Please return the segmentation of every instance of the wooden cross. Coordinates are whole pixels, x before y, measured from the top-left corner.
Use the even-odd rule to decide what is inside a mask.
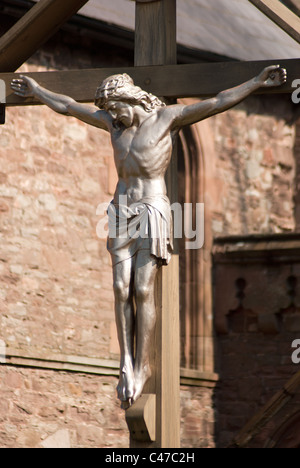
[[[136,0],[135,67],[36,73],[28,73],[43,86],[55,92],[69,95],[79,102],[89,102],[94,100],[94,93],[101,80],[114,73],[128,73],[138,85],[156,95],[167,98],[190,97],[207,97],[215,95],[222,90],[249,80],[267,66],[277,61],[242,62],[238,63],[234,62],[186,65],[176,65],[176,0]],[[176,251],[171,264],[162,270],[157,281],[157,290],[158,316],[155,337],[154,375],[147,387],[148,396],[144,395],[128,412],[127,419],[131,432],[131,447],[145,447],[176,448],[180,447],[179,366],[179,266],[178,251]],[[6,106],[39,104],[30,98],[24,101],[14,95],[10,88],[10,81],[16,77],[13,72],[32,55],[49,36],[88,0],[40,0],[11,30],[0,39],[0,78],[6,85]],[[296,40],[300,43],[300,19],[277,0],[249,0]],[[300,59],[278,61],[288,72],[288,81],[283,87],[264,90],[263,93],[290,93],[294,91],[293,81],[300,78]],[[168,175],[169,195],[172,201],[176,200],[176,154]],[[155,411],[156,420],[152,419]]]
[[[153,348],[155,352],[152,358],[153,374],[145,389],[151,395],[156,395],[155,419],[153,421],[153,413],[149,415],[148,423],[151,428],[155,423],[155,440],[147,444],[148,447],[167,448],[180,448],[180,344],[179,321],[179,253],[176,244],[171,263],[167,268],[163,267],[158,274],[156,290],[157,317]],[[164,0],[163,1],[137,2],[136,9],[135,50],[135,66],[175,65],[177,60],[176,37],[176,0]],[[168,193],[171,203],[177,200],[177,156],[175,149],[167,176]],[[133,436],[131,431],[131,447],[145,447],[145,443],[139,444]],[[129,423],[131,414],[135,419],[135,404],[127,413],[127,420]],[[141,407],[141,413],[137,415],[137,420],[146,419],[142,417],[145,408]]]

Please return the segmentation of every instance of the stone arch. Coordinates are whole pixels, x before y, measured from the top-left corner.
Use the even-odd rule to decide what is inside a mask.
[[[204,372],[214,372],[215,365],[214,358],[213,314],[212,293],[212,265],[211,256],[213,240],[212,225],[213,214],[217,211],[221,213],[220,192],[219,182],[216,177],[216,155],[214,147],[214,136],[208,121],[202,122],[185,128],[181,131],[178,152],[178,170],[179,178],[178,182],[180,203],[192,203],[194,208],[197,203],[204,203],[205,214],[204,219],[205,242],[203,247],[199,250],[186,250],[184,239],[179,241],[180,257],[180,280],[181,288],[180,292],[181,338],[181,363],[182,367],[198,370]],[[195,209],[192,216],[195,223]]]
[[[265,448],[300,448],[300,411],[297,411],[294,415],[287,418],[285,422],[281,423],[279,428],[275,432],[269,440]]]

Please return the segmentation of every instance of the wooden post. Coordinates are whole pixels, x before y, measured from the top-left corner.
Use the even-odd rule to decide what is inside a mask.
[[[143,3],[136,0],[136,13],[135,36],[135,66],[166,65],[176,64],[177,60],[176,31],[176,0],[159,0]]]
[[[158,274],[156,291],[157,307],[157,316],[156,329],[154,338],[152,362],[152,376],[145,389],[145,393],[156,394],[156,440],[152,443],[141,443],[134,439],[131,433],[131,447],[180,448],[180,363],[179,312],[179,261],[178,250],[175,245],[175,250],[170,266],[161,268]],[[158,0],[146,3],[137,1],[136,10],[135,61],[135,66],[162,65],[176,64],[176,0]],[[168,194],[172,203],[177,200],[177,163],[175,150],[167,176]]]

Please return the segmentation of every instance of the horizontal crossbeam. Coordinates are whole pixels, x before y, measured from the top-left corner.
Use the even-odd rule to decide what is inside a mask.
[[[274,64],[278,64],[287,69],[288,75],[287,83],[280,88],[260,89],[257,94],[290,93],[294,91],[293,84],[294,80],[300,79],[300,59],[291,59],[291,60],[243,62],[230,62],[216,63],[141,67],[92,69],[68,71],[46,72],[37,72],[25,74],[37,80],[40,85],[60,94],[65,94],[72,97],[79,102],[93,102],[96,89],[104,78],[117,73],[127,73],[134,79],[135,83],[147,91],[159,96],[163,96],[168,98],[199,97],[205,98],[216,95],[222,90],[231,88],[249,80],[260,73],[264,67]],[[16,74],[0,74],[0,79],[6,82],[6,95],[7,106],[34,105],[39,103],[31,98],[23,99],[15,96],[10,88],[10,81],[20,75]]]

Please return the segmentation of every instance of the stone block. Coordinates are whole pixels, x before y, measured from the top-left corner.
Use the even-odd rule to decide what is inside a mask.
[[[60,449],[65,449],[72,448],[71,445],[69,430],[65,429],[61,429],[54,434],[46,438],[41,444],[43,448],[49,449],[53,448]]]

